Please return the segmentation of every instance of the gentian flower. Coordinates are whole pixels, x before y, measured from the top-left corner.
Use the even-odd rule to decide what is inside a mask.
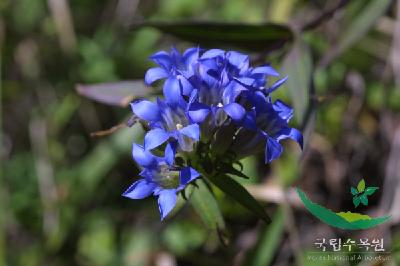
[[[172,104],[162,100],[158,99],[156,103],[144,100],[131,103],[131,107],[134,114],[145,121],[148,122],[150,129],[145,136],[144,141],[144,146],[146,150],[151,150],[161,145],[170,139],[176,140],[179,144],[179,148],[184,151],[191,151],[195,142],[199,140],[200,132],[199,125],[195,123],[191,123],[189,119],[186,115],[185,108],[186,103],[182,99]]]
[[[205,51],[197,47],[187,49],[182,55],[173,47],[169,53],[160,51],[149,58],[159,65],[148,70],[145,75],[145,84],[150,85],[159,80],[163,80],[163,99],[157,98],[154,102],[142,99],[131,103],[131,108],[135,116],[148,127],[143,146],[133,144],[133,156],[138,165],[143,169],[140,174],[143,178],[135,182],[123,195],[133,199],[141,199],[152,194],[157,196],[162,220],[176,204],[176,193],[184,189],[188,184],[201,176],[206,176],[230,165],[247,156],[263,152],[267,164],[279,157],[283,151],[281,140],[292,139],[302,147],[302,133],[288,124],[293,115],[293,109],[280,100],[272,102],[271,94],[285,82],[288,77],[281,77],[269,87],[269,78],[277,78],[281,75],[268,64],[255,67],[251,67],[249,56],[238,52],[213,49]],[[165,154],[161,158],[155,154]]]
[[[161,219],[165,218],[175,206],[177,198],[175,194],[185,188],[185,186],[199,176],[199,173],[191,167],[186,167],[178,168],[173,165],[175,156],[172,145],[168,145],[164,157],[157,157],[137,144],[133,144],[132,154],[134,159],[143,170],[140,174],[143,178],[133,183],[123,194],[123,196],[133,199],[144,199],[152,194],[158,197],[158,203]]]
[[[182,93],[185,95],[189,95],[192,89],[190,85],[187,81],[186,77],[190,77],[193,73],[195,65],[195,63],[198,58],[200,50],[199,48],[191,48],[186,50],[182,56],[180,53],[175,49],[177,48],[172,48],[170,53],[164,52],[166,51],[161,51],[151,56],[150,59],[159,65],[159,67],[155,67],[148,70],[145,75],[145,84],[150,85],[154,82],[160,79],[165,79],[163,90],[164,94],[167,99],[170,94],[170,92],[174,92],[181,83],[183,85],[183,89]]]
[[[303,144],[303,138],[301,133],[297,129],[289,127],[288,123],[293,115],[293,109],[279,100],[272,104],[272,103],[266,100],[265,102],[257,107],[259,108],[253,107],[244,120],[243,126],[238,134],[232,147],[232,150],[243,157],[261,149],[264,149],[265,157],[265,162],[269,163],[277,158],[281,155],[283,148],[279,141],[289,138],[297,142],[302,148]]]

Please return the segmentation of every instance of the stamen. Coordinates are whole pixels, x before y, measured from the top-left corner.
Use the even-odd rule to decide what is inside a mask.
[[[178,131],[179,130],[183,128],[183,126],[182,125],[178,123],[177,125],[176,123],[176,127]]]
[[[217,106],[218,107],[220,108],[224,106],[223,105],[222,103],[218,103]]]

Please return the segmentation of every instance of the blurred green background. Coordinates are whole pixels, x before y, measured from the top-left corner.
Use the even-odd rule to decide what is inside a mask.
[[[0,0],[1,98],[0,253],[0,265],[261,265],[400,265],[400,22],[400,2],[385,0],[322,1],[274,0],[103,0]],[[188,202],[174,216],[161,223],[154,198],[134,202],[122,197],[121,193],[136,179],[138,171],[130,155],[132,141],[142,142],[142,130],[139,125],[119,130],[112,135],[100,138],[90,137],[90,133],[106,129],[123,122],[130,113],[129,108],[105,105],[80,96],[75,90],[76,84],[93,84],[143,78],[145,70],[153,65],[147,58],[154,52],[175,46],[180,49],[203,43],[190,43],[185,36],[168,35],[172,28],[143,26],[144,21],[175,22],[184,20],[252,23],[269,27],[270,23],[280,23],[290,29],[290,37],[271,48],[270,42],[258,43],[256,49],[250,48],[265,35],[239,33],[240,46],[225,42],[223,48],[234,48],[244,52],[249,49],[255,65],[269,62],[283,74],[289,76],[289,82],[273,95],[291,103],[295,110],[295,118],[292,125],[302,130],[305,136],[304,152],[288,142],[282,158],[264,166],[262,156],[248,158],[243,161],[245,173],[253,178],[244,183],[249,191],[265,206],[273,221],[267,226],[219,190],[214,190],[226,220],[228,245],[222,245],[217,233],[207,228]],[[373,216],[392,214],[392,221],[374,229],[352,232],[335,229],[321,223],[304,210],[294,190],[295,186],[301,187],[316,201],[334,210],[352,210],[350,186],[355,186],[361,177],[369,184],[381,188],[370,200],[370,206],[360,210]],[[314,242],[320,238],[384,238],[386,251],[391,252],[392,259],[386,263],[368,262],[310,262],[307,258],[308,251],[315,249]],[[203,30],[210,30],[213,26],[207,25]]]

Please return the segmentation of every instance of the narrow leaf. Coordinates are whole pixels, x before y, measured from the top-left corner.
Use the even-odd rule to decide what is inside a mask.
[[[362,193],[365,189],[365,180],[363,179],[361,180],[360,180],[357,186],[357,189],[359,193]]]
[[[358,190],[356,188],[352,187],[351,188],[351,194],[354,196],[358,194]]]
[[[206,178],[209,180],[220,189],[243,206],[251,211],[260,218],[264,220],[265,222],[269,223],[270,219],[266,213],[264,209],[256,199],[241,185],[236,181],[230,177],[226,175],[221,175],[217,176],[210,176]]]
[[[272,218],[271,224],[265,227],[260,236],[254,249],[249,252],[247,257],[247,261],[246,265],[259,266],[270,265],[279,246],[282,236],[284,232],[285,223],[284,218],[284,210],[283,206],[279,206]]]
[[[145,86],[143,81],[137,80],[135,81],[125,81],[113,83],[105,83],[89,85],[82,85],[78,84],[76,87],[76,91],[81,95],[92,100],[105,104],[116,106],[125,107],[133,100],[137,98],[142,98],[146,97],[150,95],[155,92],[150,88]]]
[[[197,213],[201,218],[206,226],[211,229],[217,229],[220,231],[224,229],[225,225],[224,220],[219,208],[218,204],[215,199],[215,198],[203,180],[199,179],[196,182],[196,187],[195,187],[191,197],[191,203]]]
[[[250,178],[241,171],[236,169],[232,166],[228,165],[223,165],[221,169],[222,172],[232,175],[240,177],[245,179],[249,179]]]
[[[195,44],[201,45],[203,47],[225,47],[223,46],[235,47],[255,51],[270,51],[278,48],[293,38],[293,34],[289,27],[282,25],[268,23],[262,24],[225,23],[208,21],[209,22],[183,21],[181,22],[147,22],[135,25],[132,27],[137,28],[146,26],[155,28],[165,33],[170,34],[185,41],[189,41]]]
[[[285,58],[283,62],[283,69],[282,73],[289,76],[289,77],[286,83],[290,94],[293,100],[293,103],[295,118],[299,123],[303,123],[304,118],[309,104],[310,92],[309,94],[312,79],[312,75],[313,67],[311,55],[310,51],[308,47],[303,41],[299,39],[294,44],[292,48]]]
[[[373,0],[371,1],[365,1],[365,7],[354,18],[343,30],[337,45],[333,47],[331,51],[328,52],[322,60],[322,65],[326,65],[333,60],[332,59],[341,54],[361,39],[364,35],[368,33],[377,20],[385,13],[392,0]]]
[[[364,194],[368,196],[369,196],[375,193],[377,189],[378,190],[380,188],[376,187],[367,187],[365,190]]]

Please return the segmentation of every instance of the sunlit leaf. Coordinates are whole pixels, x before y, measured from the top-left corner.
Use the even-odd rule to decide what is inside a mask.
[[[211,182],[228,195],[233,199],[246,208],[251,211],[260,218],[264,220],[265,222],[269,223],[270,219],[266,213],[264,209],[256,199],[241,185],[236,181],[230,177],[226,175],[221,175],[217,176],[209,176],[207,177]]]
[[[359,193],[362,193],[365,189],[365,180],[363,179],[361,180],[360,180],[357,186],[357,189]]]
[[[225,225],[224,220],[219,208],[218,204],[215,199],[215,198],[203,180],[199,179],[196,182],[196,187],[195,187],[191,197],[191,202],[195,210],[202,219],[204,223],[208,228],[213,229],[224,229]]]
[[[77,85],[76,89],[79,94],[88,98],[104,104],[112,105],[116,106],[125,107],[133,100],[139,98],[143,98],[148,96],[154,93],[154,90],[144,85],[143,81],[139,80],[134,81],[126,81],[111,83],[105,83],[89,85]]]
[[[257,51],[267,51],[277,49],[293,38],[292,31],[287,27],[283,25],[273,24],[269,23],[263,24],[224,23],[220,22],[204,22],[184,21],[182,22],[150,22],[134,25],[134,28],[146,26],[155,28],[165,33],[170,34],[185,41],[189,41],[195,44],[201,45],[203,47],[213,47],[211,48],[231,46],[243,49]]]

